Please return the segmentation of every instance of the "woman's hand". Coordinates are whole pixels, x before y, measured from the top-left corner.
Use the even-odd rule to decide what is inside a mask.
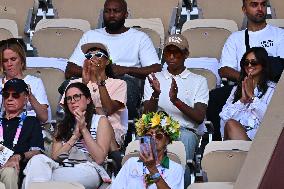
[[[247,97],[246,89],[245,80],[243,80],[242,83],[242,95],[240,101],[245,104],[248,103],[249,99],[248,95]]]
[[[149,145],[149,152],[145,146],[145,148],[141,148],[140,154],[140,158],[143,162],[151,174],[152,173],[156,173],[158,171],[156,166],[156,162],[153,154],[151,145]],[[140,144],[143,145],[147,145],[145,144]]]
[[[75,130],[78,129],[79,129],[79,130],[81,134],[82,130],[86,129],[86,126],[87,124],[85,120],[85,115],[86,111],[81,111],[79,108],[74,111],[74,115],[76,120],[76,125]]]
[[[170,100],[173,104],[177,99],[177,97],[178,89],[177,84],[174,78],[172,78],[171,88],[170,89],[169,94]]]
[[[154,91],[154,93],[159,95],[161,93],[159,80],[157,79],[154,73],[151,73],[151,75],[153,79],[150,79],[152,78],[148,76],[148,78],[150,85]]]
[[[250,73],[248,76],[249,77],[246,77],[244,81],[245,81],[245,92],[249,100],[254,96],[254,81],[252,76],[251,75]]]

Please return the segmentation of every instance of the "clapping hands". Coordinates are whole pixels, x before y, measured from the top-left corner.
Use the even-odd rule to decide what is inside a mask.
[[[246,76],[242,82],[242,96],[240,100],[241,102],[247,104],[245,103],[250,103],[252,98],[254,95],[254,88],[255,84],[252,76],[249,74],[247,77]]]

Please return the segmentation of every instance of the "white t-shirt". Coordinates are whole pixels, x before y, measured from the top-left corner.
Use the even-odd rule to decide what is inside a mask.
[[[48,100],[44,85],[43,84],[42,80],[40,78],[30,75],[26,75],[24,79],[25,83],[29,85],[32,93],[40,104],[44,104],[48,105],[48,123],[51,119],[51,109]],[[27,109],[27,115],[32,116],[36,116],[36,114],[29,101],[27,104],[26,111]],[[2,96],[0,93],[0,100],[1,104],[2,104]],[[3,112],[3,105],[2,105],[1,106]],[[1,86],[3,87],[3,83]]]
[[[155,49],[151,40],[146,34],[142,32],[135,29],[131,28],[127,31],[121,34],[110,34],[106,32],[105,28],[100,28],[102,29],[91,30],[87,32],[83,35],[74,51],[69,60],[69,62],[72,62],[80,66],[82,66],[85,59],[83,52],[81,50],[81,46],[84,44],[97,42],[105,44],[109,50],[110,56],[113,62],[118,65],[130,67],[145,67],[160,62]]]
[[[40,104],[44,104],[48,105],[48,123],[51,119],[51,109],[48,100],[45,88],[43,82],[40,78],[31,75],[27,75],[23,80],[24,80],[26,84],[27,84],[31,87],[31,91],[32,93]],[[36,114],[31,105],[30,102],[28,102],[27,107],[28,115],[32,116],[36,116]]]
[[[279,56],[284,58],[284,30],[280,28],[272,26],[267,24],[267,26],[263,29],[255,32],[249,31],[249,43],[250,47],[264,47],[267,51],[270,56]],[[220,68],[227,66],[239,71],[241,70],[240,61],[243,55],[246,51],[245,40],[245,30],[241,30],[243,31],[238,31],[231,34],[227,40],[223,48],[221,57],[220,62]]]
[[[119,172],[117,176],[113,182],[112,181],[111,189],[145,189],[144,182],[143,167],[144,167],[142,162],[138,162],[139,157],[133,157],[129,159],[128,159]],[[175,161],[169,160],[169,169],[163,168],[160,165],[156,167],[165,181],[169,186],[170,188],[175,189],[183,189],[184,187],[184,171],[181,165],[174,162]],[[157,189],[156,184],[153,184],[148,187],[148,189]],[[150,173],[147,169],[146,174]]]
[[[183,102],[189,106],[193,108],[194,104],[198,103],[208,104],[209,96],[209,91],[207,81],[205,77],[195,74],[191,72],[186,69],[180,74],[175,76],[170,74],[167,69],[163,69],[163,71],[155,73],[156,78],[158,79],[160,83],[161,93],[159,97],[158,105],[158,109],[166,112],[176,120],[178,121],[182,127],[189,128],[197,129],[198,125],[189,118],[182,113],[176,106],[172,104],[169,97],[169,93],[171,86],[172,80],[172,76],[176,80],[178,91],[177,97]],[[144,89],[144,101],[150,100],[153,90],[149,83],[148,79],[146,79]]]

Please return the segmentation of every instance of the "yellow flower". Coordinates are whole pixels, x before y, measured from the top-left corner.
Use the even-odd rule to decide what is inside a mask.
[[[161,119],[159,114],[155,113],[152,119],[151,118],[152,126],[153,127],[154,127],[160,124]]]

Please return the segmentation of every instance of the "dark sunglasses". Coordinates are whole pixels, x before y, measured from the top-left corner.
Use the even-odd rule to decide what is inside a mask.
[[[157,139],[158,140],[159,140],[163,139],[164,135],[164,134],[160,132],[158,133],[149,134],[151,133],[147,134],[144,135],[147,136]]]
[[[82,95],[85,95],[83,94],[76,94],[72,96],[67,96],[65,97],[66,101],[68,104],[72,102],[73,99],[75,102],[76,102],[80,100]]]
[[[251,60],[246,59],[243,64],[245,67],[249,65],[250,63],[251,66],[255,66],[259,65],[259,62],[253,59]]]
[[[99,51],[95,53],[89,53],[85,54],[85,58],[88,59],[92,59],[94,57],[100,58],[104,57],[108,58],[108,56],[102,52]]]
[[[2,92],[2,95],[4,99],[8,99],[12,94],[12,96],[14,99],[18,99],[20,97],[20,93],[16,93]]]

